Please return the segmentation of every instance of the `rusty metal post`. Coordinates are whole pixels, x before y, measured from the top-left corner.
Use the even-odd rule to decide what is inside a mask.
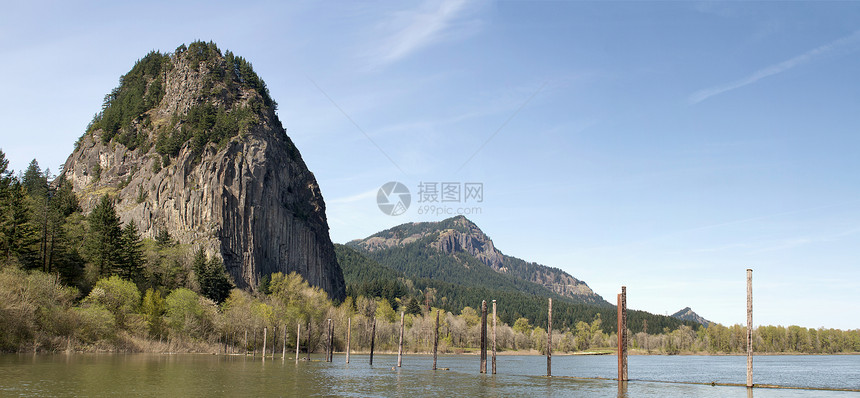
[[[548,301],[548,317],[547,340],[547,345],[546,349],[547,357],[547,377],[552,377],[551,369],[552,347],[552,301],[551,297]]]
[[[752,338],[753,328],[752,285],[752,269],[746,269],[747,281],[747,334],[746,338],[747,342],[747,375],[746,384],[748,388],[753,386],[753,342]]]

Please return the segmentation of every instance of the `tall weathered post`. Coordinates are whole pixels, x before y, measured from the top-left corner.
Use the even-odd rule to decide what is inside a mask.
[[[331,332],[330,333],[330,343],[329,362],[333,362],[333,354],[334,350],[333,337],[335,328],[334,326],[333,319],[330,324],[330,328]]]
[[[436,318],[434,338],[433,359],[433,370],[437,370],[437,356],[439,336],[439,310],[436,310]]]
[[[547,340],[547,345],[546,349],[547,357],[547,376],[551,378],[551,368],[552,346],[552,300],[550,297],[548,300],[548,317]]]
[[[349,317],[348,320],[347,334],[346,351],[346,363],[348,364],[350,360],[350,355],[351,333],[351,317]]]
[[[298,364],[300,352],[300,344],[301,326],[301,322],[297,323],[297,329],[296,350],[296,355],[295,360],[296,364]]]
[[[374,317],[373,321],[371,335],[370,355],[369,359],[369,363],[372,367],[375,341],[375,339],[376,319]]]
[[[271,353],[271,358],[273,361],[275,357],[276,345],[278,332],[278,328],[276,325],[273,330],[273,339]]]
[[[480,345],[480,373],[486,373],[487,369],[487,307],[486,300],[482,300],[481,313],[481,322]]]
[[[492,343],[492,374],[496,374],[496,336],[497,338],[496,329],[496,300],[492,300],[493,320]]]
[[[244,331],[243,355],[247,353],[248,343],[248,332],[246,328]]]
[[[267,337],[267,327],[264,327],[263,341],[262,350],[262,359],[265,360],[266,353]]]
[[[628,381],[627,350],[628,345],[627,324],[626,291],[626,286],[622,286],[622,292],[617,295],[617,329],[618,345],[617,349],[618,363],[618,381]]]
[[[282,347],[282,362],[285,361],[286,355],[287,332],[287,329],[286,324],[282,325],[283,332]]]
[[[255,327],[254,331],[253,340],[253,353],[252,357],[256,357],[257,349],[257,330]]]
[[[311,352],[311,348],[312,349],[310,344],[311,334],[311,327],[312,323],[309,321],[307,326],[306,333],[306,360],[310,362],[311,356],[310,357]]]
[[[331,354],[333,347],[332,348],[333,339],[332,326],[333,324],[332,319],[327,319],[327,337],[325,357],[325,362],[331,362]]]
[[[747,334],[746,338],[747,342],[747,379],[746,383],[747,387],[753,387],[753,343],[752,338],[753,328],[752,285],[752,269],[746,269],[747,281]]]
[[[401,368],[402,362],[403,349],[404,329],[404,318],[405,314],[404,311],[401,311],[400,329],[399,334],[399,342],[398,357],[397,366]]]

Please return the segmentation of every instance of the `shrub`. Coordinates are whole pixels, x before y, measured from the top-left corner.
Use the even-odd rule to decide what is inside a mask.
[[[124,328],[126,324],[126,319],[131,315],[137,312],[140,302],[140,293],[135,284],[116,276],[101,279],[97,282],[95,287],[90,293],[84,301],[86,304],[97,305],[106,309],[114,315],[116,327]]]

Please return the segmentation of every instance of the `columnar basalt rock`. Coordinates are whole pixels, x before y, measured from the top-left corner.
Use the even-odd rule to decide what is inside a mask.
[[[148,83],[147,96],[158,79],[164,93],[160,101],[113,134],[102,128],[92,128],[82,137],[66,162],[63,172],[80,198],[85,212],[90,210],[104,193],[112,195],[122,222],[134,220],[145,237],[154,237],[160,230],[167,230],[177,241],[201,247],[209,254],[219,256],[238,287],[255,289],[263,276],[276,272],[296,272],[337,300],[345,297],[345,285],[329,234],[324,201],[314,176],[308,169],[277,117],[274,104],[260,80],[255,87],[247,82],[258,77],[247,70],[240,71],[231,54],[222,55],[213,44],[201,43],[210,51],[206,57],[195,56],[194,47],[168,55],[170,64]],[[238,120],[235,131],[220,132],[219,140],[211,139],[219,127],[216,120],[228,116]],[[147,137],[131,149],[115,138],[130,131]],[[195,108],[209,111],[212,122],[195,122],[191,113]],[[167,136],[173,138],[178,145],[172,153],[162,148]]]

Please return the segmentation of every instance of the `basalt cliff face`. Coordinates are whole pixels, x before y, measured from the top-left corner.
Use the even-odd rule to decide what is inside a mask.
[[[106,97],[105,104],[66,162],[63,170],[87,213],[105,193],[112,197],[122,221],[134,220],[145,238],[166,229],[176,241],[204,248],[208,254],[220,256],[228,273],[240,288],[255,289],[263,276],[276,272],[296,272],[337,300],[345,297],[345,285],[329,234],[324,202],[318,184],[284,129],[275,112],[277,106],[247,61],[228,52],[223,54],[213,43],[195,42],[170,54],[150,53],[122,78],[119,87]]]

